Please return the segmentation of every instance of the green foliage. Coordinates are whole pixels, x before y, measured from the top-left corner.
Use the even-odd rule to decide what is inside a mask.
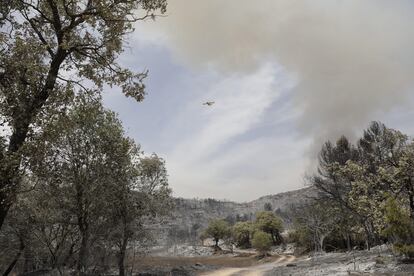
[[[171,190],[168,184],[168,176],[165,164],[165,160],[159,157],[157,154],[153,153],[152,155],[139,158],[137,166],[137,170],[138,174],[133,187],[138,190],[142,199],[141,210],[146,207],[145,215],[155,217],[169,214],[173,208],[173,203],[171,197]]]
[[[220,219],[211,220],[205,232],[205,236],[212,238],[215,242],[216,248],[218,245],[219,240],[222,240],[231,235],[231,229],[229,225],[225,220]]]
[[[385,215],[384,217],[385,227],[383,231],[383,234],[397,241],[408,241],[413,238],[414,234],[414,225],[412,219],[410,218],[408,210],[403,207],[404,205],[395,198],[389,198],[385,205]]]
[[[311,230],[304,224],[297,221],[295,221],[293,225],[293,230],[290,232],[288,237],[289,241],[295,243],[296,246],[305,248],[309,250],[313,249],[313,239]]]
[[[311,184],[319,191],[320,201],[328,203],[327,210],[337,210],[333,212],[338,219],[337,225],[329,235],[328,240],[343,236],[347,241],[347,249],[352,248],[352,242],[359,246],[361,242],[361,235],[365,241],[367,248],[380,242],[383,238],[397,235],[408,236],[405,232],[413,222],[414,214],[414,190],[411,183],[414,176],[414,144],[407,136],[396,130],[391,129],[379,122],[372,122],[358,141],[357,145],[352,145],[346,137],[341,137],[334,145],[330,142],[325,143],[320,153],[318,173],[309,178]],[[399,205],[407,212],[403,214],[392,206],[392,201],[388,207],[383,207],[389,197],[399,198]],[[396,217],[403,220],[397,223],[392,221]],[[399,228],[398,224],[405,226]]]
[[[256,231],[253,236],[252,242],[252,246],[261,253],[263,254],[269,251],[272,245],[273,244],[271,235],[262,231]]]
[[[19,240],[23,241],[27,257],[33,260],[37,257],[45,260],[43,265],[58,268],[74,269],[85,274],[90,267],[95,266],[103,268],[107,258],[117,257],[121,272],[128,247],[131,242],[140,243],[147,240],[150,235],[144,224],[151,218],[168,214],[172,208],[171,191],[168,184],[164,160],[156,155],[144,156],[132,140],[126,137],[121,124],[114,113],[104,109],[99,98],[79,95],[62,116],[51,121],[26,144],[27,159],[23,160],[32,173],[24,178],[23,186],[26,192],[20,195],[7,221],[8,237],[0,233],[0,245],[2,251],[9,247],[13,251],[10,245],[19,246]],[[6,248],[2,247],[3,238],[11,239]]]
[[[261,211],[263,212],[258,212],[256,215],[255,227],[259,230],[264,232],[270,234],[272,240],[274,244],[277,244],[282,242],[281,233],[283,230],[283,221],[272,212],[268,211]]]
[[[10,209],[12,216],[6,221],[7,231],[12,234],[10,238],[32,262],[33,267],[40,266],[32,252],[37,252],[43,266],[59,268],[64,265],[77,270],[78,274],[84,274],[92,261],[90,254],[92,250],[100,261],[112,254],[117,255],[121,276],[126,272],[122,268],[127,244],[132,239],[139,240],[145,236],[144,220],[168,213],[171,208],[170,192],[164,160],[155,155],[144,157],[133,141],[126,137],[120,122],[114,113],[103,108],[101,101],[101,92],[104,85],[117,86],[126,96],[142,102],[145,95],[144,81],[148,72],[134,72],[116,62],[123,51],[126,36],[134,30],[134,23],[166,12],[167,0],[128,0],[122,1],[104,0],[94,1],[6,0],[0,2],[0,125],[7,126],[11,133],[0,137],[0,229]]]
[[[238,246],[242,248],[250,248],[251,246],[251,238],[253,234],[255,226],[252,222],[247,221],[245,222],[237,222],[233,227],[233,233],[235,241],[237,245]]]
[[[410,259],[414,259],[414,244],[403,244],[397,243],[395,244],[394,245],[394,250],[399,253],[405,256]]]
[[[296,243],[318,251],[322,251],[325,250],[325,239],[335,231],[338,223],[338,216],[337,209],[322,201],[314,201],[302,206],[296,210],[295,228],[295,237],[297,238]],[[310,245],[309,241],[313,241]]]
[[[237,222],[233,227],[230,227],[226,220],[220,220],[220,219],[211,221],[208,227],[202,235],[204,237],[210,237],[214,239],[217,245],[219,240],[224,240],[228,242],[233,243],[242,248],[250,248],[252,245],[252,239],[256,232],[265,233],[266,237],[270,239],[270,246],[281,242],[282,240],[280,234],[283,230],[283,221],[273,213],[268,211],[264,211],[256,213],[256,219],[254,222],[250,221]],[[263,243],[263,235],[259,234],[257,240]]]
[[[410,258],[414,258],[414,222],[410,216],[408,211],[400,201],[394,198],[389,198],[385,205],[385,226],[383,230],[383,234],[389,238],[394,244],[394,249],[398,252]]]
[[[104,85],[118,86],[127,97],[131,97],[138,101],[143,101],[145,94],[144,80],[148,72],[134,72],[121,66],[117,61],[123,50],[125,38],[134,28],[133,23],[166,12],[167,0],[133,0],[117,1],[109,0],[91,1],[87,0],[73,1],[58,0],[54,1],[44,0],[33,1],[21,0],[7,0],[0,3],[0,109],[1,125],[8,125],[11,135],[6,135],[8,147],[4,155],[0,157],[0,228],[19,191],[21,177],[25,172],[21,163],[22,159],[26,158],[25,145],[43,126],[61,115],[78,94],[100,94]]]

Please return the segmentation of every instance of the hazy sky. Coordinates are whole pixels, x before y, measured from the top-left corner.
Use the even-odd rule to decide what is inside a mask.
[[[343,134],[353,137],[358,136],[371,120],[379,120],[410,135],[414,134],[414,89],[414,2],[409,0],[263,0],[255,2],[244,0],[170,0],[167,15],[154,21],[139,22],[122,59],[122,64],[138,71],[148,69],[150,74],[146,82],[148,95],[144,102],[139,104],[115,91],[107,91],[105,98],[106,105],[118,112],[130,136],[134,138],[147,153],[155,152],[166,159],[170,180],[175,196],[224,198],[239,201],[251,200],[261,196],[300,188],[304,185],[303,176],[311,171],[318,150],[325,139],[334,139]],[[204,101],[216,101],[212,107],[202,106]]]

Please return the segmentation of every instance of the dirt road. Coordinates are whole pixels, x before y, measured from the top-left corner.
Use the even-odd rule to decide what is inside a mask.
[[[207,272],[199,274],[202,276],[260,276],[264,275],[264,273],[269,271],[278,266],[285,265],[288,263],[293,262],[296,258],[291,255],[284,255],[280,257],[280,258],[273,262],[241,268],[225,268]]]

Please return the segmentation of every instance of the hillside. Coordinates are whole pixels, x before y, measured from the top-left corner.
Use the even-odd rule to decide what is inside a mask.
[[[229,201],[222,201],[214,199],[193,199],[175,198],[175,208],[170,218],[162,222],[151,226],[153,232],[157,238],[157,243],[168,246],[173,244],[188,243],[199,243],[198,238],[201,232],[206,228],[209,221],[218,218],[223,218],[232,223],[254,219],[255,213],[264,210],[265,204],[270,204],[272,210],[282,217],[287,225],[291,222],[287,213],[290,208],[295,205],[299,205],[307,200],[311,196],[316,193],[310,186],[302,189],[271,195],[264,196],[249,202],[240,203]]]

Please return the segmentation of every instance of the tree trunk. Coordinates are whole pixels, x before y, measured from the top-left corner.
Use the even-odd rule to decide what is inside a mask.
[[[315,249],[315,251],[319,252],[320,251],[319,248],[318,237],[316,232],[314,232],[313,235],[313,241]]]
[[[0,192],[0,230],[4,222],[8,212],[10,208],[10,205],[8,204],[2,204],[1,202],[4,202],[8,200],[4,192]]]
[[[85,194],[83,184],[81,179],[77,179],[75,183],[76,194],[77,222],[79,230],[81,237],[81,242],[78,255],[77,266],[77,272],[79,276],[86,274],[88,264],[89,234],[89,223],[88,218],[89,220],[87,205],[85,201]]]
[[[3,274],[3,276],[5,276],[9,275],[11,271],[12,271],[16,264],[19,259],[22,252],[20,251],[19,251],[15,258]]]
[[[366,246],[366,250],[370,251],[372,242],[371,241],[371,236],[368,234],[367,233],[366,242],[365,240]]]
[[[24,265],[23,272],[26,273],[30,272],[34,270],[33,255],[30,249],[31,248],[26,247],[24,251]]]
[[[366,236],[366,249],[369,251],[371,247],[372,241],[372,235],[368,228],[368,227],[365,222],[363,225],[364,225],[364,229]]]
[[[20,162],[20,158],[15,158],[11,157],[9,153],[8,153],[0,159],[0,194],[0,230],[6,218],[7,214],[15,199],[18,185],[19,177],[18,173]]]
[[[124,235],[123,240],[121,245],[120,250],[118,257],[118,258],[119,276],[124,276],[125,274],[125,261],[126,251],[128,240],[128,239],[125,232]]]
[[[55,86],[60,67],[68,54],[66,50],[61,47],[60,46],[51,62],[43,87],[34,94],[32,98],[28,101],[26,106],[22,106],[22,111],[14,118],[13,131],[10,137],[7,153],[8,156],[16,155],[17,159],[22,155],[19,152],[27,137],[29,127],[33,120],[45,103]],[[18,189],[19,179],[17,179],[20,163],[18,159],[17,161],[10,165],[10,168],[1,168],[6,169],[0,177],[0,231],[9,210],[14,201]],[[6,160],[0,160],[3,162]]]
[[[376,230],[375,229],[373,222],[371,220],[369,227],[370,225],[370,232],[372,233],[371,246],[375,246],[381,244],[381,241],[380,236]]]
[[[350,234],[346,234],[346,239],[347,249],[349,253],[352,249],[351,238]]]
[[[3,276],[6,276],[10,274],[18,261],[25,247],[24,243],[22,239],[20,239],[20,246],[19,251],[14,259],[3,274]]]
[[[79,276],[81,275],[85,275],[87,268],[88,264],[89,246],[89,226],[87,216],[85,212],[81,206],[83,205],[81,204],[79,205],[78,206],[79,210],[77,211],[79,212],[78,217],[78,225],[81,236],[81,242],[79,250],[77,266],[77,271]],[[78,203],[83,201],[82,200],[82,192],[78,194]]]
[[[326,236],[325,234],[321,234],[319,237],[319,248],[322,253],[324,250],[324,241]]]
[[[88,230],[81,232],[81,245],[79,251],[78,259],[77,270],[79,276],[87,274],[86,273],[86,272],[88,261],[87,263],[88,257],[88,249],[89,237],[88,239],[89,234],[88,233],[87,234]]]
[[[270,234],[272,241],[273,246],[274,245],[276,245],[276,241],[275,236],[273,232],[270,233],[271,235]]]
[[[72,243],[65,258],[63,260],[62,264],[64,267],[69,265],[68,264],[74,253],[74,248],[76,244],[74,243]]]
[[[410,216],[413,221],[414,219],[414,188],[412,183],[411,182],[411,178],[408,184],[408,192],[409,200],[410,212]]]

